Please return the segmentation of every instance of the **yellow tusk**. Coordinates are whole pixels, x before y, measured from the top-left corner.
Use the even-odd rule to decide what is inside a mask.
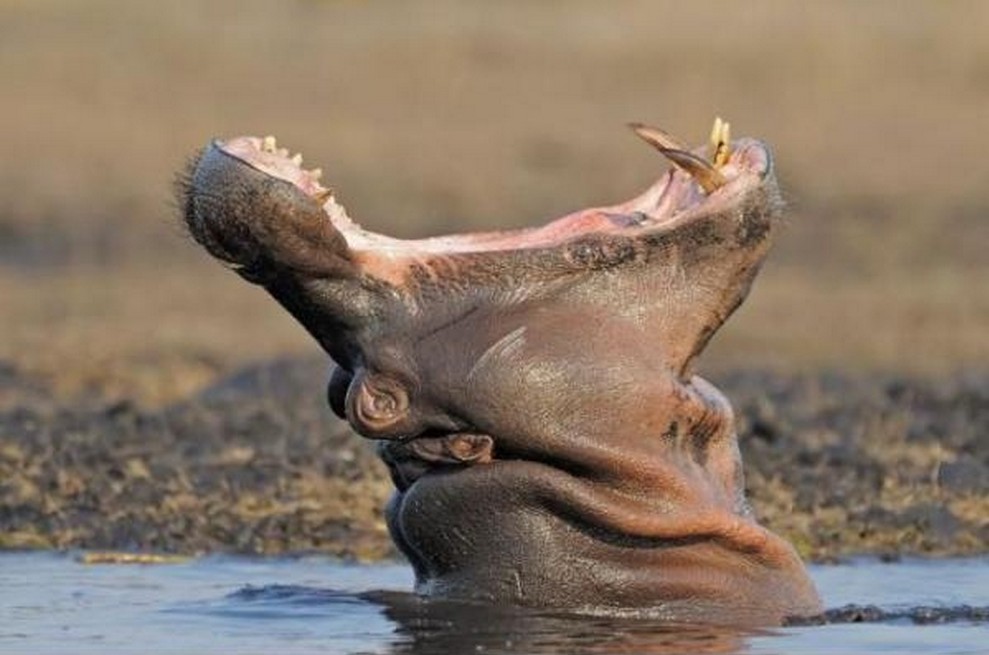
[[[639,123],[629,123],[628,126],[641,138],[658,149],[662,149],[687,150],[682,144],[670,134],[658,128]]]
[[[660,129],[637,123],[629,125],[637,135],[655,148],[678,167],[688,173],[702,188],[709,195],[727,182],[724,176],[707,161],[683,148],[676,139]]]
[[[713,124],[709,143],[711,159],[715,167],[719,167],[723,166],[728,162],[731,153],[730,148],[730,123],[723,121],[720,117],[716,117]]]

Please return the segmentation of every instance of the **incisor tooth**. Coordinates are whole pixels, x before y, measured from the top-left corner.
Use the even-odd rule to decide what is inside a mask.
[[[303,161],[302,155],[298,153],[291,157],[291,161],[297,166],[302,166],[300,165],[304,162]]]
[[[709,139],[709,145],[711,150],[712,156],[716,153],[721,136],[722,124],[722,119],[718,115],[714,120]]]
[[[309,172],[310,176],[314,180],[318,180],[322,178],[323,172],[321,168],[314,168]]]
[[[730,157],[730,123],[723,121],[720,117],[716,117],[712,128],[710,140],[710,153],[711,159],[716,167],[724,166],[728,161]]]
[[[312,197],[321,205],[325,204],[333,195],[333,191],[331,189],[321,188],[315,192]]]
[[[276,149],[276,140],[274,136],[268,135],[270,136],[265,136],[262,140],[261,149],[266,152],[273,153]]]
[[[727,182],[726,178],[706,160],[686,150],[679,145],[678,141],[665,132],[657,128],[640,124],[631,124],[632,129],[643,139],[671,161],[678,167],[686,172],[709,194],[721,187]]]

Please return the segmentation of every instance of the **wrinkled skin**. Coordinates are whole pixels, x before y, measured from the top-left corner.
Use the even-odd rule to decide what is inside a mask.
[[[329,192],[270,141],[246,137],[209,145],[191,165],[181,190],[186,223],[195,239],[246,279],[262,286],[303,324],[337,363],[327,392],[330,405],[362,435],[375,440],[398,488],[386,511],[391,535],[415,569],[420,594],[596,612],[630,611],[678,620],[771,625],[788,616],[820,612],[818,596],[793,548],[755,522],[744,496],[742,471],[730,404],[714,387],[691,372],[691,362],[745,296],[767,250],[780,207],[770,154],[760,142],[739,140],[719,168],[718,187],[703,191],[682,168],[674,168],[642,195],[622,205],[580,211],[540,228],[402,241],[367,232],[351,221]],[[688,152],[674,161],[690,164]]]

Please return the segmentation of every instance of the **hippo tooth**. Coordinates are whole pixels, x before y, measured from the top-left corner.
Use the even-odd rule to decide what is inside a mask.
[[[318,203],[322,205],[334,195],[332,189],[320,188],[312,195],[313,199]]]
[[[276,148],[276,140],[274,136],[269,135],[264,137],[262,141],[261,147],[262,151],[266,152],[271,153],[275,152]]]
[[[723,121],[720,117],[716,117],[713,124],[709,144],[712,161],[716,167],[720,167],[726,164],[730,155],[730,123]]]
[[[720,116],[716,116],[713,123],[709,139],[709,146],[711,153],[712,161],[716,155],[720,143],[722,134],[722,128],[723,122]]]
[[[700,157],[682,148],[676,140],[664,131],[657,128],[640,124],[631,124],[632,129],[638,136],[654,147],[678,167],[686,172],[709,194],[721,187],[727,182],[726,178],[708,162]]]
[[[658,128],[639,123],[629,123],[628,126],[641,138],[655,147],[660,148],[679,150],[687,150],[678,140],[668,133]]]
[[[315,168],[308,172],[310,176],[315,182],[322,178],[323,172],[321,168]],[[300,164],[301,162],[301,155],[300,157]]]
[[[702,187],[705,193],[709,194],[715,191],[727,182],[726,178],[709,163],[705,160],[692,153],[686,151],[667,149],[660,149],[661,153],[686,172]]]
[[[300,166],[303,162],[302,154],[298,153],[291,157],[291,161],[296,165],[294,166]]]

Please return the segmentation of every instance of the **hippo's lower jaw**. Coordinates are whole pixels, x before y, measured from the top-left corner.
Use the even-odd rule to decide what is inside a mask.
[[[754,523],[744,499],[742,472],[729,404],[713,387],[690,373],[691,361],[744,298],[768,247],[780,206],[770,154],[759,141],[729,141],[726,124],[715,123],[709,161],[701,151],[688,151],[660,130],[636,124],[633,129],[677,165],[643,194],[617,206],[582,210],[538,228],[403,241],[368,232],[352,222],[318,177],[270,140],[247,137],[210,144],[193,164],[181,189],[186,223],[195,239],[248,280],[263,286],[307,328],[338,364],[327,389],[330,406],[364,436],[378,440],[398,490],[387,511],[391,533],[415,569],[421,593],[582,610],[641,611],[676,619],[761,624],[820,610],[816,593],[792,547]]]
[[[743,479],[730,406],[725,398],[705,380],[695,377],[682,387],[682,406],[676,410],[683,426],[621,453],[591,447],[574,459],[541,460],[535,452],[497,450],[497,440],[473,434],[379,442],[379,450],[398,487],[386,510],[389,532],[416,571],[417,591],[421,594],[596,613],[646,616],[679,621],[747,625],[776,625],[787,617],[820,613],[820,600],[795,550],[787,543],[756,523],[744,498]],[[458,443],[469,435],[470,444]]]

